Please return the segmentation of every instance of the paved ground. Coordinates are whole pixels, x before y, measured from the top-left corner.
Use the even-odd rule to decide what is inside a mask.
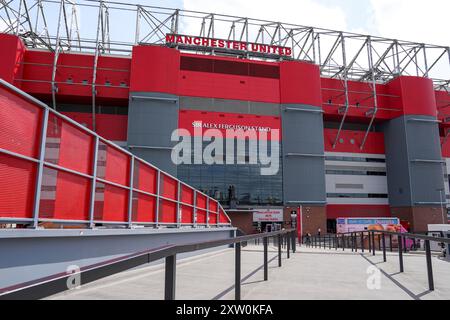
[[[402,299],[410,300],[415,299],[450,299],[450,263],[433,256],[433,267],[436,291],[432,292],[428,291],[425,255],[409,254],[404,255],[405,274],[398,273],[398,255],[388,253],[387,263],[383,263],[381,252],[374,257],[366,252],[365,254],[321,249],[301,248],[288,260],[283,251],[283,266],[279,269],[276,249],[271,247],[269,251],[269,282],[263,282],[262,255],[262,246],[249,246],[242,250],[242,298],[246,300],[331,299],[395,300]],[[234,249],[228,249],[181,261],[177,264],[177,284],[176,293],[177,299],[195,300],[200,299],[234,299]],[[81,288],[51,297],[49,299],[163,299],[164,271],[162,266],[153,266],[126,272],[97,281]],[[371,275],[367,271],[376,272],[380,270],[380,289],[368,290],[367,281]],[[378,282],[369,281],[372,285]]]

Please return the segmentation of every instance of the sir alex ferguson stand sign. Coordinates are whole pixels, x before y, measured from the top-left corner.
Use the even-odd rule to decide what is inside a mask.
[[[166,45],[172,47],[178,47],[182,49],[193,50],[204,50],[225,52],[234,53],[244,53],[255,56],[280,57],[285,57],[290,58],[292,55],[292,49],[288,47],[245,42],[241,41],[218,39],[194,36],[181,35],[177,34],[166,34]]]

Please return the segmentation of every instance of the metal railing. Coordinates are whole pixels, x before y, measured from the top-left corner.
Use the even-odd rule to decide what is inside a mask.
[[[368,253],[375,256],[377,250],[382,252],[383,262],[387,262],[387,251],[394,252],[394,250],[398,252],[399,266],[400,273],[405,272],[403,254],[413,250],[418,250],[420,247],[419,242],[424,241],[424,248],[426,259],[427,273],[429,289],[431,291],[435,290],[433,274],[432,259],[431,242],[435,242],[441,245],[450,245],[450,238],[436,237],[420,234],[402,233],[383,231],[375,231],[371,230],[338,234],[330,234],[319,236],[302,236],[302,243],[308,247],[336,250],[342,249],[344,252],[347,248],[356,253],[360,250],[364,254],[368,249]],[[407,245],[408,242],[412,242],[410,246]]]
[[[73,120],[57,112],[38,100],[0,79],[0,91],[6,102],[2,107],[4,112],[0,124],[0,161],[3,179],[0,184],[14,183],[29,204],[26,208],[18,209],[16,194],[3,193],[0,197],[3,205],[0,209],[0,224],[15,224],[26,225],[36,228],[43,223],[48,223],[85,225],[92,228],[98,225],[109,226],[122,225],[130,228],[137,225],[158,227],[162,226],[175,227],[189,226],[196,227],[213,227],[230,226],[230,219],[218,201],[180,181],[176,178],[107,140]],[[22,175],[26,172],[28,180],[23,180],[23,189],[15,177],[15,167],[20,165],[28,167],[20,171]],[[27,114],[35,114],[36,118],[19,119],[23,107]],[[73,187],[78,189],[77,200],[68,200],[66,195],[76,197]],[[69,158],[79,159],[79,154],[86,154],[82,161],[74,161]],[[26,182],[34,187],[28,189]],[[3,185],[3,190],[7,190],[9,186]],[[66,161],[60,160],[63,153]],[[24,145],[31,145],[26,151]],[[77,137],[72,140],[68,135]],[[65,185],[59,183],[65,180]]]
[[[165,258],[165,285],[164,296],[165,300],[175,300],[176,296],[176,267],[177,255],[184,253],[230,245],[234,245],[235,257],[234,263],[235,279],[234,287],[236,300],[241,300],[241,265],[242,245],[250,241],[263,240],[264,247],[263,254],[263,267],[264,281],[268,281],[268,246],[270,238],[274,238],[274,242],[278,248],[278,266],[282,267],[283,242],[286,247],[286,256],[289,260],[291,252],[296,253],[296,231],[291,229],[276,232],[244,236],[228,239],[179,245],[170,245],[155,249],[138,253],[82,268],[79,272],[73,273],[62,273],[20,284],[11,287],[0,289],[0,300],[26,299],[28,300],[45,298],[58,293],[63,292],[68,290],[68,280],[79,275],[80,285],[84,285],[99,279],[159,260]]]

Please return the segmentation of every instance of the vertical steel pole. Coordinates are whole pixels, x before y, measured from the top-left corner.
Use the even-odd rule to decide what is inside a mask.
[[[342,250],[345,251],[345,236],[343,233],[342,238]]]
[[[392,239],[393,241],[392,234],[389,235],[390,247],[390,252],[393,252],[393,242]]]
[[[176,278],[176,255],[172,255],[165,258],[165,300],[175,300]]]
[[[292,247],[293,253],[296,253],[296,234],[297,233],[293,232],[291,234],[292,243]]]
[[[432,265],[432,260],[431,253],[430,240],[425,240],[426,259],[427,265],[427,271],[428,277],[429,289],[430,291],[434,291],[434,283]]]
[[[357,241],[358,243],[357,234],[355,233],[353,233],[353,237],[354,241],[355,252],[358,252],[358,246]]]
[[[372,246],[371,237],[371,233],[372,232],[368,231],[368,249],[370,254],[372,251]]]
[[[282,265],[282,255],[281,240],[281,236],[279,233],[278,238],[278,264],[280,268]]]
[[[373,256],[377,255],[376,254],[375,238],[375,232],[372,232],[372,240]]]
[[[176,208],[177,212],[177,228],[180,228],[181,226],[181,219],[182,221],[181,214],[181,199],[182,185],[180,181],[178,181],[177,186],[177,204]]]
[[[156,196],[155,215],[155,226],[158,227],[159,225],[159,217],[160,199],[160,192],[161,176],[161,172],[159,169],[157,172],[157,181],[156,192]]]
[[[406,240],[406,237],[403,237],[403,243],[404,253],[407,253],[408,251]]]
[[[235,300],[241,300],[241,243],[236,243],[235,246]]]
[[[287,259],[290,259],[290,241],[289,237],[286,237],[287,247],[286,246],[287,252]]]
[[[264,250],[264,281],[268,281],[268,238],[266,237],[263,238]]]
[[[38,228],[41,195],[41,191],[43,176],[45,157],[46,139],[47,135],[47,131],[49,116],[49,111],[46,107],[43,111],[41,126],[40,143],[39,155],[39,159],[36,178],[35,185],[35,194],[33,208],[33,228]]]
[[[364,239],[364,232],[361,232],[361,248],[363,254],[365,252]]]
[[[95,136],[93,155],[92,171],[91,190],[90,196],[89,217],[89,228],[94,228],[95,224],[94,225],[95,203],[96,186],[97,170],[98,155],[99,143],[99,137]]]
[[[402,236],[400,235],[398,235],[398,246],[399,260],[400,272],[404,272],[403,256],[402,241]]]
[[[387,261],[386,256],[386,247],[385,234],[383,234],[382,236],[382,240],[383,256],[383,261],[385,262]]]
[[[129,200],[128,207],[128,228],[132,229],[132,220],[133,200],[134,180],[135,158],[134,156],[131,156],[130,170],[129,173],[130,174],[129,181],[130,186],[129,193],[129,197],[128,202]]]

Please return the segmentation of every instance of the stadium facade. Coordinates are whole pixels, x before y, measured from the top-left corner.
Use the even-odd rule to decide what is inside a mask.
[[[450,93],[424,74],[411,76],[398,70],[384,80],[369,71],[358,78],[348,76],[355,61],[349,59],[331,76],[324,67],[332,58],[319,63],[296,56],[294,42],[266,45],[261,41],[228,40],[205,34],[201,37],[179,35],[179,30],[171,30],[160,43],[135,43],[130,53],[122,54],[108,50],[68,50],[57,50],[41,45],[27,35],[12,32],[0,34],[1,60],[0,77],[80,123],[174,176],[220,201],[235,226],[252,233],[259,226],[254,213],[283,212],[275,221],[288,225],[298,222],[303,232],[334,231],[336,217],[397,217],[409,225],[412,231],[425,231],[428,224],[447,223],[447,202],[449,198],[450,142],[446,137],[449,122],[444,111],[450,107]],[[193,134],[199,123],[204,130],[214,128],[223,132],[230,128],[241,128],[245,131],[280,131],[279,137],[270,142],[280,144],[279,170],[273,175],[261,175],[262,164],[249,163],[248,154],[244,158],[244,163],[226,164],[174,164],[171,153],[176,143],[171,135],[177,128]],[[383,59],[392,54],[390,48]],[[340,41],[330,55],[339,48]]]

